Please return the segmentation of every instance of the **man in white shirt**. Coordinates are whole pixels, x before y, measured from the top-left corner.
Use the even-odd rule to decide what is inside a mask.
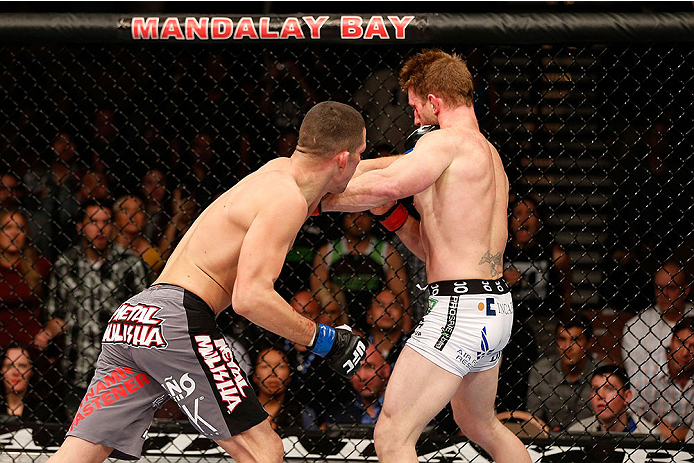
[[[673,261],[667,261],[654,276],[655,304],[651,307],[628,321],[625,326],[621,342],[623,363],[628,375],[632,377],[648,362],[653,360],[659,350],[663,355],[665,348],[669,343],[673,328],[687,313],[686,300],[690,290],[690,279],[681,265]]]
[[[632,409],[640,416],[656,424],[662,435],[670,442],[681,442],[685,440],[694,423],[694,317],[686,317],[679,322],[671,332],[672,336],[667,349],[656,352],[655,362],[647,362],[639,372],[631,378],[635,393]]]

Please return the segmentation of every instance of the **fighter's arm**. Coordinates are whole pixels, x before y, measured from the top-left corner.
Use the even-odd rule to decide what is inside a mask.
[[[392,155],[394,156],[381,157],[373,159],[368,159],[360,161],[355,172],[354,177],[357,177],[365,173],[373,170],[386,168],[390,165],[395,161],[404,155]]]
[[[366,172],[350,182],[345,192],[337,195],[328,195],[322,199],[322,211],[359,211],[379,206],[389,201],[399,199],[419,193],[435,183],[451,162],[450,149],[442,145],[441,130],[426,135],[420,139],[413,151],[398,158],[387,167]]]
[[[301,226],[305,219],[307,207],[303,197],[289,197],[285,194],[282,201],[270,201],[260,210],[246,233],[240,252],[236,278],[232,298],[232,305],[235,311],[252,322],[292,341],[304,345],[310,345],[317,329],[315,323],[298,314],[274,289],[274,283],[279,275],[287,253]]]

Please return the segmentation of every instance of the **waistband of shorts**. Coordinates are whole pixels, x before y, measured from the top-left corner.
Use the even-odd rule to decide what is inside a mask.
[[[149,290],[164,289],[172,289],[180,291],[187,291],[182,287],[174,284],[166,283],[158,283],[150,285],[147,289]]]
[[[177,285],[168,283],[159,283],[151,285],[146,289],[151,291],[159,289],[170,289],[181,292],[183,292],[186,303],[199,309],[206,309],[213,313],[215,312],[209,306],[201,297],[189,290]]]
[[[433,282],[428,285],[429,296],[448,296],[470,294],[504,294],[510,291],[508,284],[503,278],[493,280],[467,279]]]

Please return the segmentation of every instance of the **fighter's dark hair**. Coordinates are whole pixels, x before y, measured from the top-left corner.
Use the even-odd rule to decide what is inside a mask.
[[[365,122],[361,114],[349,105],[333,101],[326,101],[316,105],[308,111],[301,124],[296,150],[310,155],[329,156],[345,150],[351,153],[356,152],[364,141]]]

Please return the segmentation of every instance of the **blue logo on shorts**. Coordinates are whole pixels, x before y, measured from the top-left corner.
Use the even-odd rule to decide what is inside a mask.
[[[477,361],[489,351],[489,343],[487,337],[486,327],[484,327],[481,331],[481,353],[479,350],[477,353]]]

